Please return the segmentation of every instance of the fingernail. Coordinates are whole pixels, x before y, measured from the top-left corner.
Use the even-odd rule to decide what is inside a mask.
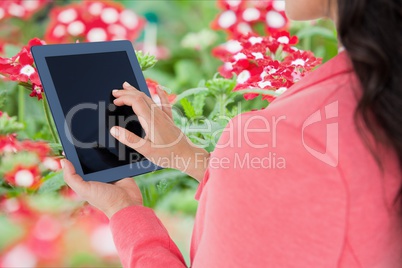
[[[116,127],[112,127],[114,128],[111,128],[110,132],[113,136],[117,137],[119,135],[119,131]]]
[[[65,163],[64,159],[63,158],[60,162],[62,169],[64,169]]]
[[[127,82],[128,81],[124,82],[123,86],[132,86]]]
[[[111,93],[114,93],[119,92],[117,91],[119,90],[115,89],[111,91],[113,92]]]

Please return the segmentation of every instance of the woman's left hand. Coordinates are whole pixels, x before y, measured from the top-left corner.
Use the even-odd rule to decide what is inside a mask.
[[[102,211],[110,218],[118,211],[126,207],[136,205],[142,205],[142,196],[140,190],[133,178],[126,178],[118,181],[111,184],[93,181],[85,181],[76,173],[72,163],[63,158],[62,163],[64,174],[64,180],[79,196],[87,201],[92,205]]]

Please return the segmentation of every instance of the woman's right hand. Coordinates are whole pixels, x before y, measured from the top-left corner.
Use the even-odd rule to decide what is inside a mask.
[[[158,105],[144,93],[125,82],[122,90],[114,90],[112,93],[115,98],[114,103],[117,106],[127,105],[132,107],[133,111],[137,115],[146,135],[142,138],[124,128],[116,126],[109,131],[117,140],[139,152],[156,165],[166,168],[174,168],[186,173],[199,181],[201,181],[207,167],[209,154],[207,151],[194,145],[178,127],[173,122],[171,106],[168,100],[166,92],[159,88],[157,90],[161,105]]]

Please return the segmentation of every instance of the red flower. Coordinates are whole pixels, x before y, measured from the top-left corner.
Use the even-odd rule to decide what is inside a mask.
[[[288,20],[286,17],[284,10],[284,4],[282,1],[268,0],[261,1],[245,0],[231,1],[233,0],[218,0],[218,6],[223,10],[212,23],[211,28],[217,30],[225,30],[228,34],[230,38],[236,39],[241,36],[250,33],[257,34],[256,25],[264,25],[265,33],[266,34],[287,29],[288,25]]]
[[[35,189],[39,187],[40,183],[40,172],[37,166],[35,166],[25,167],[21,165],[17,165],[13,170],[9,172],[4,175],[5,181],[7,181],[10,185],[28,188],[29,189]]]
[[[4,58],[0,57],[0,72],[4,77],[13,81],[16,81],[24,83],[32,84],[32,91],[30,95],[32,97],[42,98],[42,87],[40,79],[37,70],[34,65],[34,60],[30,50],[32,46],[39,45],[44,45],[45,42],[37,38],[33,38],[35,39],[31,39],[27,45],[23,47],[19,53],[13,57],[9,58]]]
[[[34,14],[45,6],[50,0],[4,0],[0,2],[0,20],[8,18],[13,17],[21,18],[25,20],[31,18],[33,14]]]
[[[12,152],[16,152],[18,149],[18,142],[15,135],[10,134],[6,136],[0,136],[0,154]],[[4,117],[7,114],[3,114]]]
[[[213,54],[224,61],[224,65],[219,68],[220,74],[226,78],[231,78],[233,74],[237,75],[237,85],[234,90],[255,89],[265,89],[275,91],[279,94],[283,92],[316,66],[321,63],[321,59],[316,59],[311,52],[299,51],[294,46],[298,41],[297,37],[292,36],[287,32],[277,32],[270,36],[263,37],[250,34],[242,36],[237,40],[232,40],[214,49]],[[249,100],[258,96],[260,94],[251,93],[247,93],[244,97]],[[263,96],[263,99],[271,101],[275,98],[271,93]]]
[[[51,149],[48,144],[44,142],[38,141],[24,140],[26,141],[22,141],[19,146],[19,151],[25,151],[34,152],[42,161],[51,151]]]
[[[151,79],[147,78],[146,81],[148,87],[153,100],[154,100],[156,104],[160,103],[160,101],[159,97],[157,93],[157,88],[161,86],[155,81]],[[168,94],[168,101],[171,103],[173,103],[176,97],[176,95],[172,94]]]
[[[311,70],[318,65],[321,64],[322,59],[316,58],[312,52],[308,51],[295,51],[294,53],[290,54],[284,59],[283,63],[284,65],[293,66],[299,69],[304,69],[305,71],[309,71]]]
[[[78,40],[93,42],[94,41],[105,41],[126,39],[133,40],[139,35],[146,21],[141,18],[132,11],[124,8],[123,4],[106,1],[92,1],[86,0],[81,3],[77,3],[53,9],[50,15],[50,23],[46,31],[45,38],[49,43],[57,43],[74,42]]]
[[[30,94],[31,97],[37,97],[39,101],[41,99],[42,99],[43,88],[40,84],[38,85],[34,83],[32,85],[32,90]]]

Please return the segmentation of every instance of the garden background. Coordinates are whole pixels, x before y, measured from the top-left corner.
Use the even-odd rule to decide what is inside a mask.
[[[174,107],[174,120],[193,142],[212,151],[221,131],[229,119],[242,112],[266,108],[278,96],[312,70],[337,54],[336,33],[332,24],[325,20],[310,22],[289,22],[284,13],[284,1],[209,0],[199,1],[182,0],[156,1],[87,1],[53,0],[1,0],[0,5],[0,267],[116,267],[120,264],[108,226],[108,220],[104,215],[81,200],[64,184],[59,163],[63,153],[30,51],[30,46],[60,43],[103,41],[126,39],[132,41],[152,95],[156,95],[157,86],[169,92],[169,99]],[[196,181],[178,171],[165,169],[135,178],[143,193],[145,205],[154,208],[188,262],[191,233],[197,206],[194,196],[197,185]],[[198,131],[207,121],[213,124],[210,134]]]

